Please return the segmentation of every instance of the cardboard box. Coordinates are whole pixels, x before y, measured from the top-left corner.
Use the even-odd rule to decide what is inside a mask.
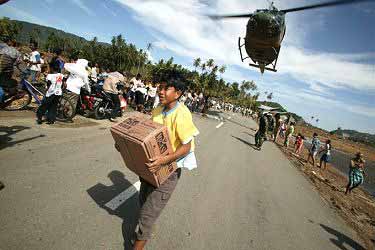
[[[162,166],[160,170],[153,174],[149,169],[147,165],[151,158],[160,155],[165,155],[173,153],[171,145],[169,140],[168,131],[166,127],[160,124],[156,123],[144,116],[137,115],[128,118],[112,127],[111,132],[127,167],[132,171],[152,185],[158,188],[177,168],[176,162],[172,162],[166,166]]]

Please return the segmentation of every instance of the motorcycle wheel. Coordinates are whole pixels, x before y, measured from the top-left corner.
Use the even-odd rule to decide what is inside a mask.
[[[83,110],[82,112],[82,116],[87,117],[85,118],[90,118],[92,116],[92,112],[89,110]]]
[[[16,95],[16,97],[11,97],[16,99],[6,102],[8,101],[5,101],[3,109],[9,111],[13,111],[25,109],[31,102],[32,98],[30,93],[29,92],[25,90],[20,90]]]
[[[71,121],[76,114],[74,105],[70,99],[64,96],[62,96],[58,104],[57,111],[57,118],[62,121]]]
[[[106,102],[102,102],[95,108],[94,113],[95,120],[96,119],[100,120],[106,118],[106,114],[105,110],[106,106]]]

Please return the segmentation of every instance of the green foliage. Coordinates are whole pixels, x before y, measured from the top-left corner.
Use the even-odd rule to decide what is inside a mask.
[[[18,34],[19,34],[22,27],[23,26],[19,23],[13,22],[8,18],[6,17],[2,17],[4,18],[0,19],[0,40],[2,41],[15,40]]]

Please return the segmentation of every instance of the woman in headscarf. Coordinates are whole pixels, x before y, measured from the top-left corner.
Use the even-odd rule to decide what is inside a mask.
[[[349,180],[348,185],[347,185],[345,194],[346,194],[350,193],[353,189],[359,186],[363,183],[364,179],[364,167],[365,161],[363,158],[363,154],[360,152],[358,152],[355,157],[351,160],[349,171]]]

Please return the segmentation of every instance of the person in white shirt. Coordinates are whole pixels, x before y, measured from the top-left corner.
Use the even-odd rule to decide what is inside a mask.
[[[88,65],[88,61],[85,59],[79,59],[74,63],[66,63],[64,66],[65,70],[69,72],[70,74],[66,82],[67,87],[66,88],[68,91],[67,95],[69,95],[74,107],[76,108],[80,93],[82,87],[86,89],[89,93],[91,90],[89,83],[88,77],[88,73],[86,69]]]
[[[41,70],[41,66],[42,62],[40,53],[37,50],[37,45],[36,43],[32,43],[31,46],[32,52],[29,56],[28,60],[29,60],[30,69],[31,81],[34,82],[36,81],[36,78],[38,74]]]
[[[136,77],[130,80],[132,81],[129,82],[133,83],[133,90],[135,90],[135,102],[137,111],[142,111],[144,107],[145,97],[145,93],[146,95],[147,91],[141,79],[142,75],[138,73]]]
[[[137,76],[132,78],[129,82],[130,91],[127,93],[128,103],[134,104],[135,100],[135,92],[140,82],[140,74],[137,74]]]
[[[47,75],[46,79],[49,86],[46,95],[38,109],[36,114],[37,118],[37,123],[42,125],[42,118],[46,113],[47,119],[47,124],[54,124],[56,118],[57,106],[59,101],[62,94],[63,74],[58,73],[59,69],[59,64],[56,57],[52,59],[52,60],[49,66],[50,68],[50,74]]]
[[[157,93],[157,88],[155,83],[153,82],[151,86],[149,87],[147,95],[148,95],[147,107],[149,108],[153,108],[154,102],[155,102],[155,98]]]
[[[98,77],[98,64],[94,64],[96,65],[91,68],[91,74],[90,72],[91,78],[93,81],[93,82],[97,83]]]
[[[116,119],[116,117],[120,117],[122,116],[120,99],[119,98],[119,94],[118,85],[119,83],[123,83],[125,78],[124,77],[121,73],[117,72],[110,72],[112,73],[108,73],[108,77],[105,80],[103,85],[103,89],[111,98],[114,104],[114,108],[112,110],[111,119]]]

